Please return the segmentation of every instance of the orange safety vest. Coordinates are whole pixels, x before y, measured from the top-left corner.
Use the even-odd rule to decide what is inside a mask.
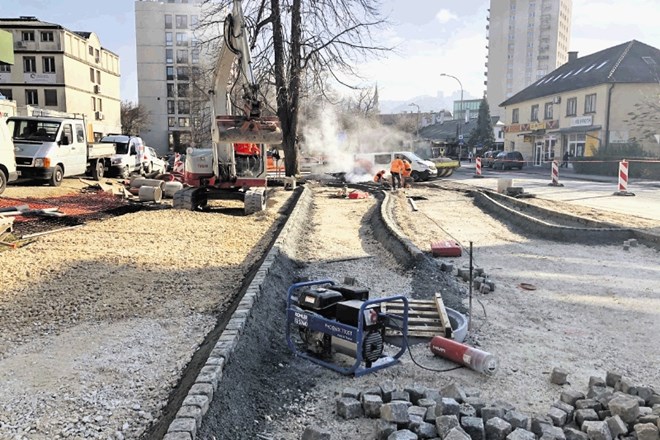
[[[404,164],[402,160],[398,158],[392,161],[391,166],[391,172],[394,173],[401,173],[404,169]]]
[[[410,176],[412,172],[412,165],[406,160],[404,160],[404,165],[402,173],[404,177],[410,177]]]
[[[379,183],[383,180],[384,175],[379,172],[379,173],[376,174],[373,179],[374,182]]]
[[[234,150],[236,155],[259,155],[260,151],[259,147],[253,143],[234,143]]]

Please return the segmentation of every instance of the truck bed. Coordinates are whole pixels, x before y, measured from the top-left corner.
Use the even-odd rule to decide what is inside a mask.
[[[109,143],[94,143],[92,144],[88,144],[88,159],[95,159],[105,157],[109,157],[115,154],[116,149],[115,148],[115,144]]]

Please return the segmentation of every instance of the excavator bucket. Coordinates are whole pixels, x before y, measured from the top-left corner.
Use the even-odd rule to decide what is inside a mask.
[[[217,116],[216,121],[218,128],[220,142],[235,143],[277,144],[282,144],[282,132],[279,119],[276,117],[265,117],[249,119],[242,116]]]

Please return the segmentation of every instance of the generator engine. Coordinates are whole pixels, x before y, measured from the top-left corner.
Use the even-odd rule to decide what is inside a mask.
[[[397,329],[403,324],[407,330],[407,300],[402,297],[392,297],[369,300],[369,292],[366,288],[338,284],[328,280],[295,284],[289,289],[287,331],[287,342],[295,353],[338,371],[358,374],[391,365],[393,358],[384,355],[384,343],[386,327],[390,326],[392,317],[381,312],[381,303],[388,301],[399,300],[405,301],[405,318],[397,316]],[[337,353],[355,359],[354,367],[344,370],[333,359]],[[291,330],[297,331],[299,339],[293,340]],[[383,363],[382,367],[373,368],[375,363]],[[366,367],[360,369],[362,362]],[[400,356],[406,348],[402,348]]]

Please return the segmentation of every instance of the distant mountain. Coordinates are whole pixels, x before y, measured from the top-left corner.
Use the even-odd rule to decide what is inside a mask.
[[[440,91],[437,96],[433,97],[428,95],[415,97],[405,101],[383,100],[379,100],[379,108],[381,114],[396,114],[406,112],[417,112],[417,107],[418,105],[420,112],[438,112],[444,109],[451,111],[453,110],[453,104],[454,100],[460,100],[460,93],[456,93],[446,97]],[[474,99],[465,92],[464,99]],[[416,104],[416,106],[410,105],[412,103]]]

